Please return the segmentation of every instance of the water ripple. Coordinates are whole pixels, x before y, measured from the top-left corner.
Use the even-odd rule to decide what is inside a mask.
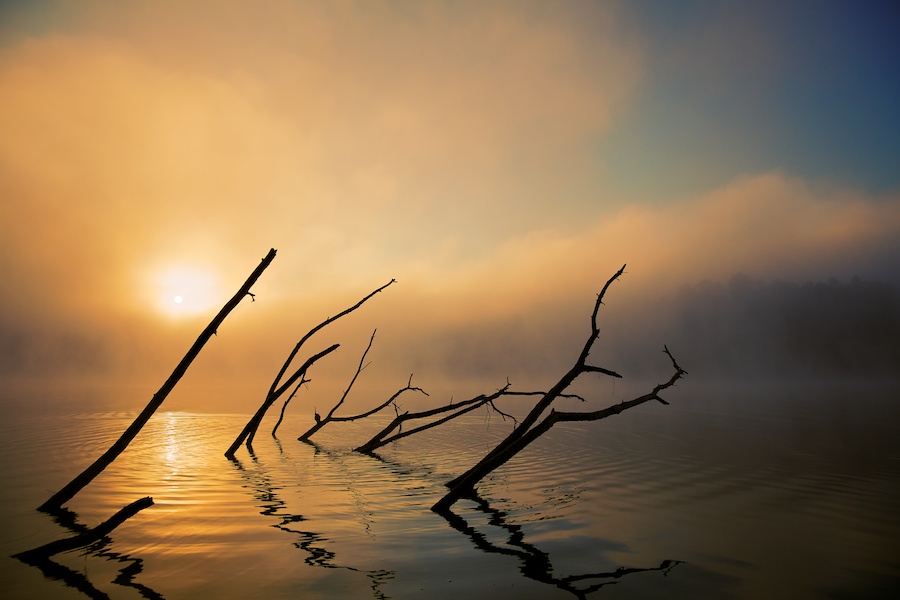
[[[235,463],[221,455],[245,420],[240,416],[160,412],[119,459],[70,503],[83,522],[94,525],[137,497],[152,495],[156,504],[114,532],[115,550],[142,562],[141,578],[167,598],[209,595],[244,597],[260,593],[261,581],[271,581],[271,597],[295,597],[319,588],[351,595],[376,595],[416,580],[416,573],[444,574],[449,564],[501,572],[503,555],[551,561],[576,573],[581,562],[616,556],[633,564],[685,557],[697,572],[736,582],[764,576],[781,577],[782,562],[793,565],[793,576],[814,579],[821,570],[873,569],[900,537],[900,464],[897,432],[885,426],[869,430],[854,422],[807,422],[800,417],[737,416],[671,407],[598,423],[568,424],[553,430],[478,484],[485,505],[464,501],[455,508],[479,534],[471,538],[501,554],[489,558],[473,549],[472,542],[427,509],[445,491],[444,482],[472,465],[510,431],[509,425],[472,417],[385,446],[376,458],[351,451],[385,423],[379,420],[324,428],[310,446],[295,440],[308,423],[285,423],[280,441],[261,431],[252,456],[242,447]],[[5,463],[0,498],[12,518],[5,534],[7,555],[59,535],[53,525],[36,516],[32,508],[106,449],[134,417],[133,412],[78,414],[62,419],[47,415],[0,423],[0,447]],[[95,571],[103,572],[99,557],[83,558]]]

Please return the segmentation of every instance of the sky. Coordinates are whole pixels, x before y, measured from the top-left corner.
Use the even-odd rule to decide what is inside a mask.
[[[149,398],[218,309],[272,247],[279,253],[246,302],[231,315],[182,384],[188,391],[171,408],[244,410],[256,405],[294,343],[309,329],[393,278],[398,282],[317,338],[311,353],[339,341],[341,356],[318,370],[322,397],[345,385],[375,327],[366,394],[387,396],[408,381],[465,396],[469,378],[484,390],[560,372],[578,355],[596,293],[619,266],[629,265],[602,307],[605,344],[596,354],[615,369],[615,342],[638,339],[660,381],[669,375],[660,339],[648,325],[684,287],[741,276],[764,281],[900,280],[900,8],[892,1],[377,2],[205,1],[0,0],[0,274],[4,280],[0,324],[0,378],[49,384],[65,378],[143,382],[139,397]]]

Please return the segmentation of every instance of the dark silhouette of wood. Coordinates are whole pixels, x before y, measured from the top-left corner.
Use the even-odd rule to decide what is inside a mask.
[[[89,529],[75,536],[54,541],[39,547],[12,556],[30,564],[58,553],[83,547],[93,543],[105,537],[126,520],[132,517],[145,508],[153,505],[152,497],[144,497],[124,507],[108,519],[93,529]]]
[[[340,344],[334,344],[328,348],[314,355],[305,361],[285,383],[274,392],[270,392],[260,407],[251,418],[226,452],[225,456],[232,459],[236,451],[245,440],[248,450],[252,450],[252,444],[253,438],[267,411],[272,405],[291,385],[304,376],[309,368],[317,361],[338,348]]]
[[[225,319],[244,297],[250,294],[250,289],[275,257],[276,251],[273,247],[262,260],[238,291],[222,308],[200,335],[176,367],[169,377],[134,421],[113,445],[91,465],[69,483],[40,506],[38,510],[46,512],[58,511],[61,507],[106,468],[128,445],[132,441],[180,380],[206,343],[215,333]]]
[[[364,444],[354,450],[363,453],[371,453],[388,443],[407,436],[436,426],[483,406],[491,400],[500,396],[503,390],[507,389],[509,384],[503,388],[490,395],[481,395],[455,404],[451,402],[450,404],[428,410],[412,413],[408,411],[401,414],[398,410],[394,420],[386,427]],[[403,424],[411,420],[424,419],[448,412],[452,413],[450,415],[404,432],[402,430]],[[394,430],[399,430],[398,434],[390,435]]]
[[[296,385],[292,392],[282,405],[278,419],[273,428],[271,433],[272,437],[277,439],[277,431],[284,419],[287,406],[296,395],[302,385],[310,383],[312,381],[301,376],[301,380]]]
[[[361,372],[369,365],[364,362],[373,343],[376,332],[374,331],[361,358],[355,373],[341,397],[323,419],[316,411],[314,415],[315,424],[297,439],[307,443],[310,437],[326,425],[333,422],[347,422],[362,419],[372,415],[395,403],[400,395],[408,391],[416,391],[428,395],[423,389],[411,385],[412,374],[410,375],[407,385],[396,392],[384,402],[372,409],[360,414],[349,416],[335,416],[335,412],[344,402]]]
[[[305,441],[312,435],[326,424],[334,419],[334,413],[344,402],[362,370],[366,368],[365,359],[373,343],[375,335],[377,330],[375,330],[370,337],[368,344],[362,355],[358,366],[353,377],[339,400],[329,412],[323,420],[314,409],[314,416],[315,424],[306,432],[298,438],[301,441]]]
[[[395,403],[398,397],[406,392],[413,391],[428,395],[423,389],[411,385],[412,374],[410,377],[406,386],[398,390],[389,398],[381,404],[366,412],[351,416],[329,416],[324,419],[319,420],[314,427],[298,438],[301,441],[309,441],[309,437],[324,426],[327,422],[347,422],[365,418],[382,410],[388,406]]]
[[[444,512],[458,500],[473,493],[475,485],[483,478],[506,462],[559,421],[591,421],[605,418],[652,400],[667,404],[658,394],[663,390],[671,386],[686,373],[677,363],[667,348],[663,349],[673,364],[674,372],[668,381],[658,385],[649,393],[629,401],[621,403],[600,411],[579,413],[551,411],[537,426],[538,420],[556,399],[581,375],[587,373],[599,373],[619,378],[619,374],[608,369],[591,365],[587,361],[593,346],[599,336],[599,328],[597,318],[603,299],[610,285],[620,277],[625,269],[625,265],[609,278],[598,295],[591,316],[591,331],[574,365],[535,405],[519,426],[475,465],[461,475],[446,484],[451,490],[431,508],[437,512]]]
[[[508,418],[515,422],[515,418],[501,411],[494,405],[493,401],[504,396],[523,396],[544,395],[546,392],[523,392],[509,390],[509,381],[505,386],[488,395],[483,394],[467,400],[423,411],[412,413],[408,411],[397,415],[391,423],[364,444],[354,450],[368,455],[384,445],[443,424],[451,420],[487,405],[505,419]],[[444,413],[450,413],[443,417],[408,430],[403,432],[403,425],[408,421],[427,419]],[[559,397],[576,398],[582,399],[578,395],[563,394]]]
[[[391,279],[388,283],[378,288],[353,305],[333,317],[329,317],[314,327],[301,338],[288,355],[271,385],[262,404],[225,453],[226,457],[233,458],[235,453],[242,443],[246,442],[247,448],[251,450],[253,440],[263,418],[268,410],[283,394],[300,380],[302,382],[308,369],[318,360],[338,348],[340,344],[335,344],[310,358],[288,378],[282,381],[290,366],[293,362],[304,343],[324,327],[338,319],[354,311],[371,298],[394,283],[396,279]],[[294,395],[292,393],[285,402],[286,405]],[[283,405],[282,412],[287,407]]]

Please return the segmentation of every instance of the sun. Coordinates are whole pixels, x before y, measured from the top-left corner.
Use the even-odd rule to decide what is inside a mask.
[[[169,318],[191,316],[209,312],[221,299],[218,279],[210,269],[195,266],[181,265],[170,265],[156,271],[152,278],[156,310]]]

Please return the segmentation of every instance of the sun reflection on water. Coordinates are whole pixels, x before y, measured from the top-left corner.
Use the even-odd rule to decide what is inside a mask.
[[[164,440],[164,446],[166,463],[173,473],[177,473],[179,466],[179,443],[177,423],[177,417],[172,413],[167,413],[163,432]]]

